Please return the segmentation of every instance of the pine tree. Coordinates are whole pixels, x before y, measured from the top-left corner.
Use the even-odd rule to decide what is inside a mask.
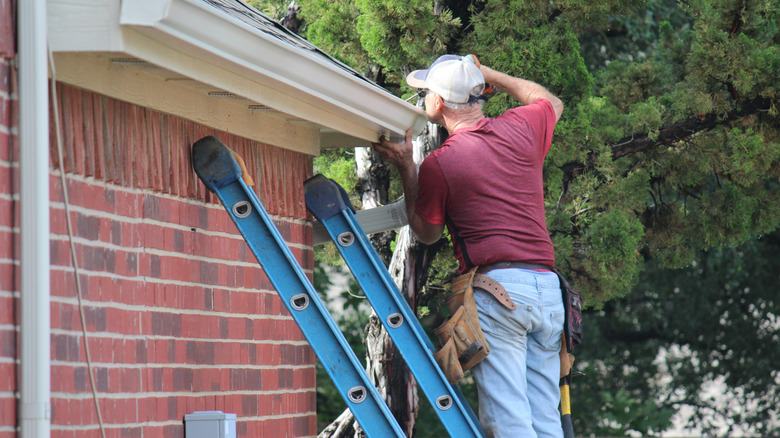
[[[740,243],[776,228],[780,202],[776,179],[780,175],[777,108],[780,59],[777,3],[769,1],[700,1],[677,5],[667,1],[529,1],[421,2],[376,1],[333,2],[301,1],[303,15],[309,23],[306,36],[325,50],[351,60],[357,68],[370,73],[386,87],[404,97],[411,92],[402,80],[407,71],[427,64],[445,52],[474,53],[488,66],[541,83],[564,100],[566,110],[555,136],[545,172],[548,225],[555,244],[559,266],[583,289],[592,307],[627,293],[635,283],[645,260],[652,257],[665,267],[682,267],[693,259],[695,250]],[[597,34],[614,30],[643,14],[655,14],[644,27],[647,40],[639,55],[622,53],[588,68],[581,41],[593,43]],[[494,116],[517,104],[501,94],[489,102],[485,112]]]
[[[678,3],[672,0],[604,0],[444,1],[352,0],[346,1],[300,0],[300,14],[305,23],[304,34],[321,48],[345,61],[397,95],[408,98],[412,92],[403,81],[405,74],[445,53],[474,53],[487,66],[543,84],[562,99],[566,107],[545,165],[545,199],[549,232],[554,242],[558,267],[584,294],[586,304],[595,312],[608,312],[622,303],[643,295],[648,273],[669,276],[669,269],[689,268],[704,255],[747,244],[777,229],[780,206],[780,118],[778,111],[780,84],[780,6],[773,0],[698,0]],[[487,115],[496,115],[517,104],[500,93],[485,106]],[[628,394],[615,390],[611,404],[639,407],[619,398]],[[398,195],[398,186],[390,183],[390,199]],[[697,344],[684,338],[674,340],[675,345]],[[646,399],[645,413],[650,411],[656,400]],[[664,412],[653,427],[669,421]],[[645,358],[658,351],[657,345],[645,351]],[[611,363],[609,369],[620,370],[620,363]],[[694,398],[681,402],[696,405]]]

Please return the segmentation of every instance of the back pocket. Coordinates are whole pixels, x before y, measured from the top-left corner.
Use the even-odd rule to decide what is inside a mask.
[[[545,332],[543,348],[549,351],[556,351],[560,349],[561,335],[562,334],[565,317],[564,311],[557,312],[554,312],[550,314],[549,326],[544,328]]]

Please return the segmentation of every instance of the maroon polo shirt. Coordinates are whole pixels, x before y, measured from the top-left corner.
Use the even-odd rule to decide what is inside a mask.
[[[462,273],[472,266],[504,261],[515,261],[553,266],[555,262],[553,247],[546,226],[543,193],[542,166],[550,147],[556,119],[552,104],[547,99],[539,99],[532,104],[508,110],[497,118],[484,118],[474,126],[460,129],[451,134],[441,147],[426,158],[419,170],[419,193],[415,212],[430,224],[447,224],[454,241],[454,249]]]

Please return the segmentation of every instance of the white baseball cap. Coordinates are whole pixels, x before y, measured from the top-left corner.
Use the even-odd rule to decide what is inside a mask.
[[[473,98],[480,96],[485,88],[484,79],[482,74],[472,57],[464,57],[456,55],[442,55],[428,69],[412,71],[406,78],[408,84],[415,88],[429,90],[439,95],[446,101],[460,104],[469,102]]]

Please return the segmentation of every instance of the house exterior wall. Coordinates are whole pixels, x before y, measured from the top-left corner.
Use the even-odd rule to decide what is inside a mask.
[[[312,232],[303,201],[303,181],[311,174],[312,157],[211,130],[189,121],[58,83],[57,96],[63,139],[63,163],[59,162],[52,116],[50,175],[52,437],[97,437],[98,422],[88,372],[61,185],[60,168],[65,170],[76,255],[80,274],[89,347],[102,419],[109,437],[183,437],[183,415],[196,411],[215,410],[237,414],[238,437],[316,435],[315,356],[223,208],[198,180],[188,159],[192,142],[211,134],[242,155],[257,184],[258,195],[304,270],[311,276],[313,265]],[[19,182],[15,59],[12,0],[0,0],[0,243],[0,438],[18,437],[19,311]]]
[[[218,133],[190,122],[62,84],[58,88],[63,134],[63,144],[72,223],[84,297],[90,346],[98,393],[107,393],[100,404],[104,422],[120,424],[119,435],[144,430],[144,436],[181,436],[181,420],[186,413],[203,410],[218,410],[237,414],[239,436],[300,436],[315,434],[315,357],[224,209],[196,178],[188,157],[190,145],[203,136],[214,134],[241,155],[259,184],[259,195],[301,265],[311,273],[313,260],[311,228],[306,219],[302,185],[311,168],[311,157]],[[89,393],[76,293],[59,179],[54,171],[51,179],[52,351],[53,431],[62,431],[64,435],[96,422]],[[60,168],[53,138],[51,160],[55,169]]]
[[[16,437],[17,405],[16,393],[18,385],[17,378],[18,340],[18,313],[16,308],[18,301],[18,262],[19,256],[18,243],[19,239],[18,214],[19,180],[18,175],[18,113],[15,71],[12,67],[12,62],[15,58],[15,28],[12,0],[0,0],[0,438]]]

